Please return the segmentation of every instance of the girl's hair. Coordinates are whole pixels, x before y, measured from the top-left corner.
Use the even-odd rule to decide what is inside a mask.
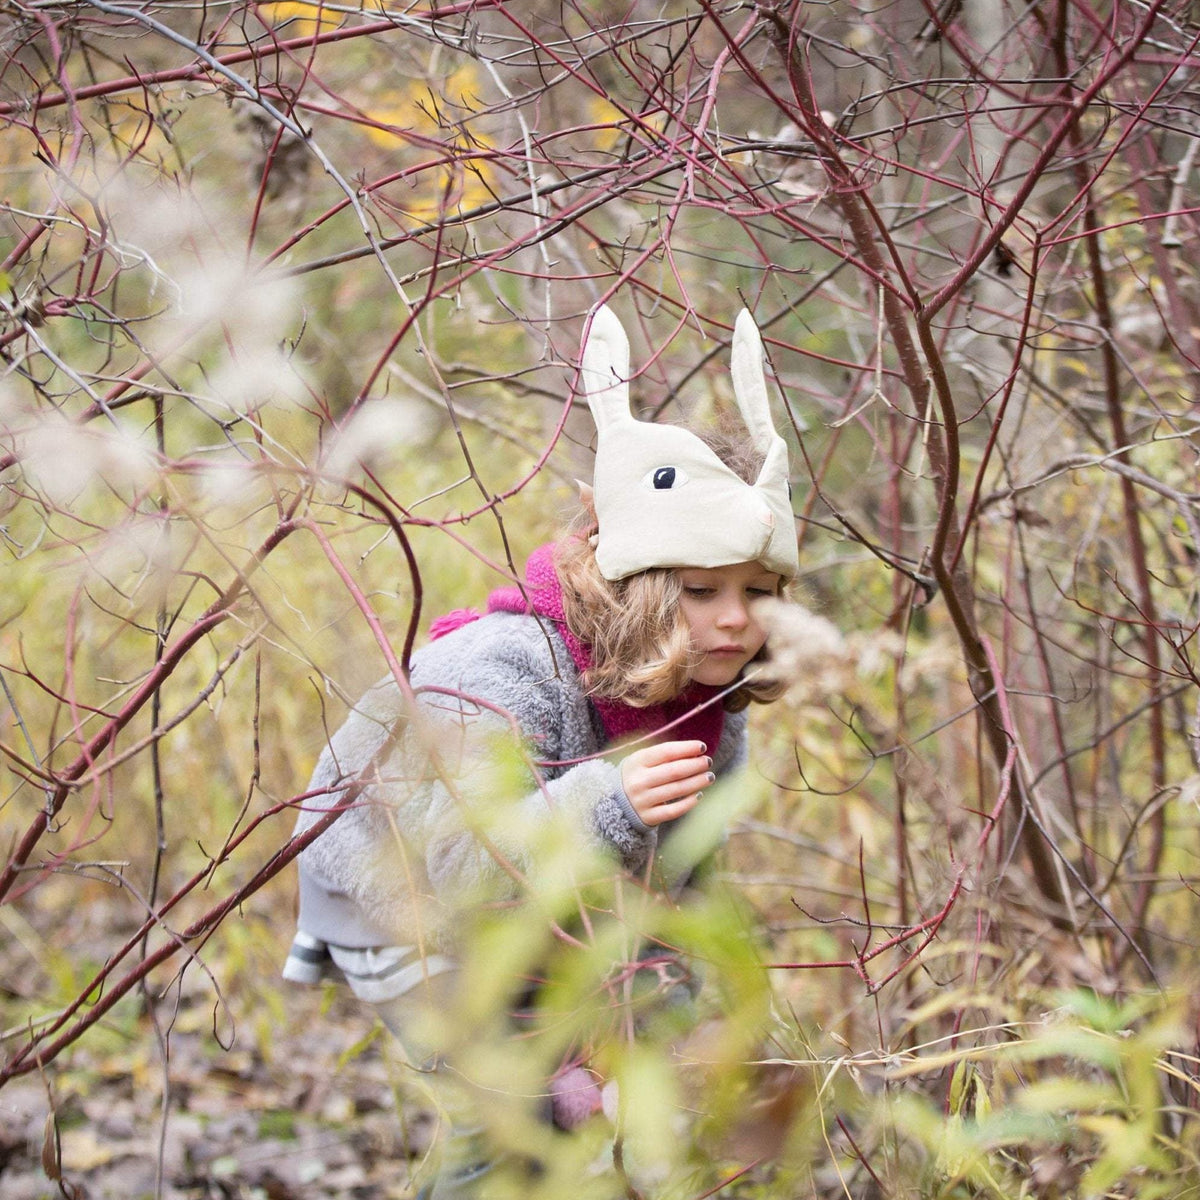
[[[590,695],[619,700],[636,708],[671,700],[683,691],[696,664],[688,624],[680,606],[682,583],[676,570],[655,567],[614,582],[601,576],[590,539],[597,529],[593,515],[585,511],[575,523],[568,537],[557,546],[555,564],[562,590],[565,620],[571,631],[591,648],[592,664],[584,673],[584,683]],[[730,468],[751,484],[758,476],[762,461],[744,437],[734,438],[725,429],[699,435]],[[765,703],[778,699],[787,688],[782,680],[752,680],[732,692],[722,701],[726,711],[739,711],[753,702]],[[752,661],[766,658],[765,648]]]

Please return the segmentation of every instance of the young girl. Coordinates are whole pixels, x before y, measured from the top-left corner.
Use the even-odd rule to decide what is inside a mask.
[[[651,881],[656,852],[713,782],[745,761],[746,705],[776,698],[779,685],[757,682],[747,668],[764,653],[765,635],[753,612],[755,598],[776,595],[798,568],[784,444],[771,423],[758,333],[748,312],[738,316],[731,363],[735,397],[748,430],[753,471],[681,428],[635,420],[629,408],[629,344],[616,317],[604,306],[591,315],[580,376],[598,431],[594,484],[584,500],[593,518],[589,530],[533,553],[523,586],[495,592],[483,617],[463,609],[433,624],[430,643],[415,655],[406,689],[389,677],[367,692],[318,760],[298,829],[307,829],[355,785],[359,798],[301,855],[299,929],[284,974],[311,983],[332,962],[359,998],[374,1004],[416,1064],[435,1058],[442,1047],[422,1043],[419,1009],[447,1005],[458,981],[454,934],[466,904],[520,897],[522,881],[537,869],[537,834],[549,821],[565,822],[580,843],[600,849],[634,876]],[[467,1136],[460,1104],[457,1141],[430,1196],[487,1195],[488,1156]],[[515,741],[521,747],[523,783],[517,790],[495,763]],[[554,1117],[565,1127],[592,1105],[560,1089]]]

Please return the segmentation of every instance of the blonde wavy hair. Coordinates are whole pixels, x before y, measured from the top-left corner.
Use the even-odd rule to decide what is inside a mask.
[[[587,694],[621,701],[633,707],[645,707],[673,699],[684,690],[697,663],[688,625],[679,603],[683,588],[677,570],[653,568],[614,582],[601,576],[590,539],[598,530],[592,513],[585,511],[574,522],[568,537],[556,547],[555,564],[562,591],[567,628],[591,648],[592,664],[583,674]],[[720,429],[699,434],[732,470],[748,482],[756,480],[762,462],[745,440]],[[752,702],[767,703],[778,699],[786,689],[784,681],[750,679],[724,698],[723,707],[731,713],[745,708]],[[765,646],[750,664],[766,659]]]

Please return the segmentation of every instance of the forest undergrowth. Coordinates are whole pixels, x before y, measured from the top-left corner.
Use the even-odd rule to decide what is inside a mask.
[[[728,352],[736,312],[749,306],[765,339],[776,422],[788,440],[801,569],[792,603],[769,615],[774,659],[794,685],[783,701],[754,713],[750,767],[711,795],[682,854],[717,864],[687,905],[662,905],[565,845],[540,847],[556,868],[522,895],[531,919],[472,928],[461,1045],[496,1088],[494,1135],[523,1145],[546,1069],[579,1044],[620,1088],[618,1119],[545,1145],[541,1196],[1047,1200],[1200,1196],[1196,956],[1198,430],[1200,25],[1185,0],[655,2],[10,1],[0,11],[0,1190],[11,1196],[410,1200],[437,1122],[428,1093],[371,1021],[333,988],[293,989],[278,979],[295,916],[294,819],[321,747],[366,685],[404,672],[435,616],[484,599],[573,513],[595,433],[575,388],[579,342],[594,304],[609,302],[632,334],[639,415],[711,424],[729,413]],[[688,1021],[635,1014],[623,974],[646,938],[687,950],[706,978]],[[497,1023],[531,972],[547,981],[530,1036],[497,1040]]]

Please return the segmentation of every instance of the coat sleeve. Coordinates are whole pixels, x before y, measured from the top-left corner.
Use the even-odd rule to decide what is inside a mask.
[[[634,822],[616,764],[602,758],[560,765],[595,748],[587,709],[573,669],[558,671],[541,630],[517,629],[518,616],[481,621],[435,643],[418,657],[411,680],[417,703],[410,709],[392,680],[370,689],[329,743],[314,772],[309,791],[326,793],[312,800],[302,826],[339,801],[346,786],[359,779],[366,783],[361,799],[303,853],[301,867],[325,889],[352,902],[382,931],[394,930],[393,914],[406,908],[415,893],[446,911],[481,897],[503,899],[519,893],[521,879],[537,868],[534,851],[544,830],[557,821],[571,840],[611,852],[628,871],[643,869],[655,844],[655,833]],[[581,722],[590,733],[580,737]]]

